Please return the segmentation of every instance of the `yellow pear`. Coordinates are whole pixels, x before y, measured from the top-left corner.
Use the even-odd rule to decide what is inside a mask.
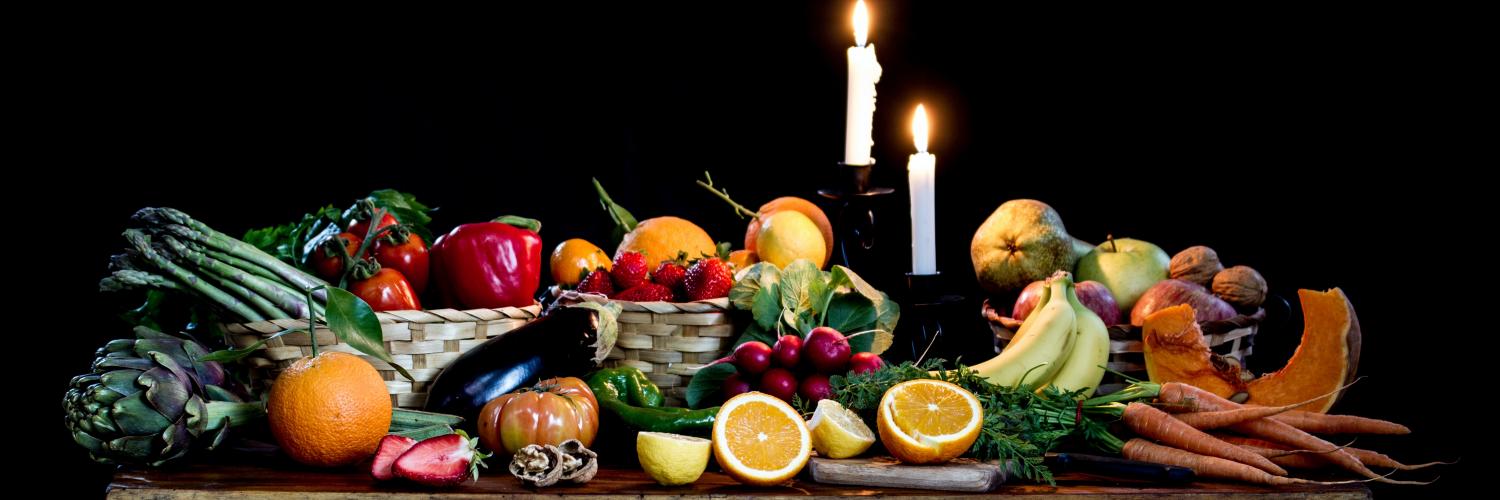
[[[761,219],[761,227],[756,239],[757,252],[761,261],[769,262],[783,269],[788,265],[798,259],[805,259],[822,268],[827,259],[825,242],[820,229],[810,218],[799,212],[787,210],[773,213]]]

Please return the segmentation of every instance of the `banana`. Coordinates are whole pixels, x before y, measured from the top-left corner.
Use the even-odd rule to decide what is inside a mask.
[[[1049,291],[1037,308],[1023,323],[1009,344],[999,355],[973,367],[978,374],[985,377],[992,383],[1004,386],[1017,386],[1024,378],[1027,386],[1038,387],[1052,379],[1058,371],[1070,345],[1070,340],[1075,332],[1076,314],[1067,299],[1067,291],[1071,284],[1071,277],[1062,272],[1049,280]]]
[[[1061,362],[1061,368],[1049,384],[1065,391],[1070,391],[1087,388],[1083,396],[1087,398],[1093,394],[1105,375],[1105,369],[1109,356],[1109,338],[1107,327],[1097,315],[1080,303],[1073,287],[1069,286],[1066,292],[1067,301],[1075,312],[1078,335],[1070,355]]]

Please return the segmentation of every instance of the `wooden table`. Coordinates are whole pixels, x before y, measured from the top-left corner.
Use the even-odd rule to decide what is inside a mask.
[[[479,481],[451,489],[433,490],[402,484],[376,484],[363,470],[311,471],[285,461],[271,459],[259,464],[235,463],[195,463],[167,469],[123,469],[116,474],[108,492],[110,499],[303,498],[500,498],[539,495],[563,495],[599,498],[720,498],[744,496],[797,497],[885,496],[890,497],[953,497],[961,494],[925,490],[860,488],[813,483],[804,476],[781,487],[761,488],[742,486],[719,472],[706,472],[695,484],[679,487],[659,486],[638,469],[602,468],[594,480],[584,485],[556,486],[538,490],[525,487],[503,470],[487,469]],[[1057,487],[1021,483],[1002,485],[991,494],[1017,497],[1150,499],[1167,495],[1175,499],[1210,498],[1260,498],[1283,497],[1331,499],[1369,499],[1370,491],[1363,484],[1272,488],[1209,482],[1167,487],[1075,474],[1059,475]]]

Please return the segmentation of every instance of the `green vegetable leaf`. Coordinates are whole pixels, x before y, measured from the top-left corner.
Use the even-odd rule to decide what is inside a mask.
[[[773,265],[765,262],[753,265],[747,269],[742,277],[732,288],[729,295],[732,304],[739,309],[750,311],[755,322],[763,329],[771,329],[779,319],[781,314],[780,293],[780,271]]]
[[[830,304],[826,325],[847,335],[874,329],[876,324],[877,314],[875,306],[867,299],[857,294],[847,293],[834,298]],[[852,352],[870,352],[875,333],[857,335],[849,340]]]
[[[695,409],[709,406],[720,397],[724,381],[731,375],[735,373],[736,369],[732,364],[722,363],[701,369],[693,377],[689,383],[685,397],[688,406]]]
[[[866,282],[850,269],[844,266],[834,265],[831,271],[832,276],[831,282],[839,286],[846,286],[863,296],[874,302],[881,298],[882,293]]]
[[[359,351],[388,363],[406,378],[412,380],[411,376],[405,369],[398,365],[383,346],[383,334],[379,321],[371,307],[357,296],[345,290],[328,286],[325,320],[338,339]]]
[[[822,272],[810,261],[800,259],[789,264],[780,272],[781,284],[781,298],[780,303],[783,308],[791,311],[796,314],[813,309],[811,293],[815,286],[826,287],[826,283],[814,284],[826,280]]]
[[[163,329],[160,325],[159,316],[161,312],[162,304],[166,296],[166,292],[155,288],[146,290],[145,301],[138,307],[121,314],[120,318],[132,326],[144,326],[159,331]]]
[[[198,359],[199,361],[230,362],[239,360],[255,352],[260,349],[269,341],[280,337],[286,334],[294,332],[306,332],[306,328],[296,328],[281,331],[260,340],[246,347],[220,350],[209,354]]]
[[[880,292],[881,300],[875,302],[877,317],[874,328],[880,330],[875,335],[871,352],[878,354],[882,353],[892,345],[894,339],[893,333],[900,317],[900,307],[896,302],[890,299],[888,295]]]
[[[777,338],[773,331],[761,328],[758,324],[751,324],[741,335],[734,345],[736,347],[747,342],[756,341],[760,341],[769,345],[774,345]]]
[[[247,231],[241,239],[247,243],[274,256],[278,259],[293,265],[299,265],[306,255],[316,247],[310,243],[315,243],[340,231],[342,211],[330,205],[303,216],[298,221],[281,225]]]
[[[397,191],[392,189],[381,189],[371,193],[366,198],[373,202],[376,207],[384,209],[401,223],[408,226],[430,244],[433,240],[430,230],[426,227],[431,221],[430,213],[436,210],[416,200],[414,195]]]

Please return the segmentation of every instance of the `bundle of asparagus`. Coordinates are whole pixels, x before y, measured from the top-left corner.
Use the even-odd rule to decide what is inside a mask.
[[[257,321],[279,318],[307,318],[310,311],[322,315],[327,293],[321,290],[313,292],[310,304],[307,291],[328,283],[280,260],[251,245],[213,229],[182,212],[171,208],[143,208],[132,217],[133,227],[123,233],[130,246],[125,253],[111,258],[112,275],[103,279],[99,285],[102,291],[148,288],[182,291],[195,295],[246,321]]]

